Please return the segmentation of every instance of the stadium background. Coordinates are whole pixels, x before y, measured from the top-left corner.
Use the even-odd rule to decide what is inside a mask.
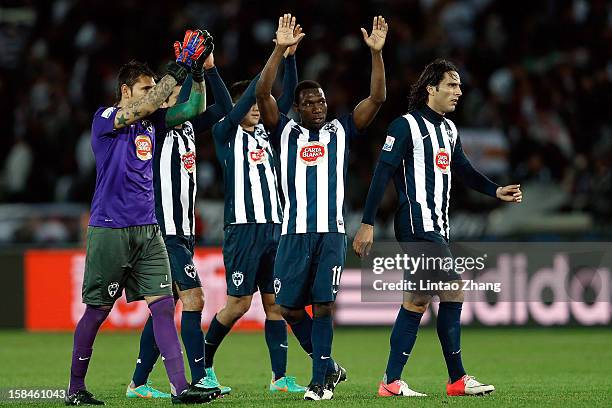
[[[454,183],[451,207],[451,233],[454,240],[487,241],[610,241],[612,218],[612,122],[609,108],[612,104],[612,6],[604,0],[496,1],[492,0],[288,1],[92,1],[59,0],[47,1],[5,0],[0,5],[0,114],[5,131],[0,140],[0,259],[4,293],[0,300],[0,328],[17,329],[0,331],[0,355],[7,364],[0,372],[0,386],[45,384],[31,372],[33,366],[49,375],[49,385],[63,385],[67,379],[71,329],[80,315],[79,282],[83,259],[81,246],[95,180],[95,167],[90,147],[91,116],[97,107],[114,103],[115,77],[120,65],[132,59],[145,60],[158,71],[172,55],[172,42],[188,27],[204,27],[215,35],[215,61],[226,84],[252,77],[261,69],[269,53],[278,13],[289,11],[296,14],[307,35],[297,52],[299,78],[317,79],[326,90],[331,116],[349,111],[369,90],[369,54],[360,37],[359,27],[369,28],[372,15],[383,14],[391,25],[384,51],[387,79],[387,100],[368,132],[370,140],[352,149],[346,204],[349,241],[356,231],[373,169],[389,121],[406,110],[408,89],[426,63],[439,55],[454,60],[460,68],[464,94],[452,119],[459,125],[463,144],[474,165],[499,183],[520,182],[525,198],[521,206],[505,206]],[[610,303],[594,320],[577,320],[569,304],[562,320],[529,319],[530,328],[500,330],[468,328],[464,346],[476,365],[499,382],[503,372],[516,370],[535,380],[555,371],[550,383],[563,383],[561,397],[586,402],[576,384],[588,383],[595,395],[603,389],[603,406],[612,391],[601,384],[610,373],[596,363],[610,358]],[[209,134],[198,137],[198,269],[207,276],[205,322],[223,302],[224,285],[218,247],[222,237],[222,184]],[[397,304],[375,309],[359,302],[358,261],[350,254],[339,300],[338,325],[391,325]],[[359,344],[377,345],[361,365],[354,363],[353,372],[367,378],[366,367],[384,365],[389,329],[339,330],[335,347],[347,361],[363,348]],[[96,350],[108,359],[111,351],[121,349],[126,378],[138,343],[135,332],[99,338]],[[253,357],[230,351],[231,347],[260,348],[262,340],[249,334],[232,335],[220,358],[229,362],[224,377],[239,383],[245,379],[228,371]],[[133,329],[143,324],[146,312],[144,305],[120,305],[104,328]],[[377,240],[391,239],[395,197],[389,187],[378,215]],[[422,333],[426,357],[414,359],[414,373],[426,379],[432,376],[418,365],[435,363],[443,374],[434,333]],[[496,353],[496,341],[511,355],[497,360],[506,370],[495,372],[497,366],[473,351]],[[263,316],[260,308],[254,308],[242,324],[243,329],[259,329]],[[104,376],[93,374],[89,382],[110,389],[119,387]],[[544,395],[539,403],[553,403],[545,382],[530,391]],[[43,359],[24,365],[21,359],[31,360],[24,347]],[[308,373],[308,363],[301,356],[298,373]],[[259,388],[247,382],[248,395],[256,397]],[[515,320],[505,323],[486,318],[494,326],[517,325]],[[568,377],[573,370],[584,375],[581,383]],[[488,326],[472,312],[471,324]],[[550,332],[537,327],[573,325]],[[575,327],[595,324],[607,327],[602,330]],[[534,361],[544,372],[525,368]],[[33,333],[41,330],[65,332],[56,334]],[[350,392],[370,405],[356,389]],[[267,373],[265,358],[259,365]],[[155,378],[164,381],[161,369]],[[589,400],[590,407],[602,400]]]

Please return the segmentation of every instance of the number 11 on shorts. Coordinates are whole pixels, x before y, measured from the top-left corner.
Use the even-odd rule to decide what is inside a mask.
[[[342,266],[337,265],[332,268],[332,285],[336,287],[339,285],[342,271]]]

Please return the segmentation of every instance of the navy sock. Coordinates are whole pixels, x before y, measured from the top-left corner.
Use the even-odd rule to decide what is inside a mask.
[[[313,352],[312,339],[312,331],[313,321],[311,317],[305,312],[305,318],[300,321],[289,324],[293,332],[304,351],[311,357]],[[327,369],[326,375],[331,373],[335,371],[336,369],[334,360],[330,357]]]
[[[181,336],[186,352],[192,379],[192,384],[196,383],[205,376],[204,359],[204,336],[201,327],[201,312],[197,311],[183,311],[181,319]]]
[[[333,337],[333,325],[331,316],[324,317],[316,317],[313,319],[312,332],[311,336],[312,340],[313,352],[312,357],[313,361],[312,384],[324,385],[325,376],[328,369],[331,358],[332,343]]]
[[[287,328],[284,320],[265,320],[265,338],[269,352],[274,379],[274,381],[285,376],[286,372],[287,362],[288,340],[287,335]]]
[[[390,351],[385,376],[387,384],[401,378],[401,374],[415,343],[419,326],[423,313],[413,312],[406,309],[402,306],[399,311],[390,336]]]
[[[159,357],[160,352],[156,345],[153,330],[153,323],[152,318],[150,315],[141,333],[140,342],[140,346],[138,358],[132,380],[136,387],[146,383],[155,363]]]
[[[437,321],[437,332],[446,363],[449,377],[451,382],[456,381],[466,374],[462,364],[460,340],[461,329],[460,320],[462,306],[462,302],[441,302],[439,305],[439,311]]]
[[[205,339],[205,367],[208,368],[212,367],[213,365],[214,356],[218,348],[225,337],[231,329],[231,327],[227,327],[221,324],[217,319],[215,315],[211,322],[207,333]]]

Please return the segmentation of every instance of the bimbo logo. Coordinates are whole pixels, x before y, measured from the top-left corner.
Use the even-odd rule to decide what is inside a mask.
[[[181,156],[181,163],[182,161],[184,167],[187,172],[192,173],[195,171],[196,157],[195,152],[191,151],[187,152]]]
[[[314,141],[306,143],[299,151],[299,156],[301,160],[305,165],[309,166],[313,166],[318,164],[324,159],[326,152],[326,146],[319,142]]]
[[[264,163],[267,159],[267,154],[265,150],[266,149],[260,148],[258,149],[250,150],[248,153],[248,158],[251,164],[255,165]]]
[[[150,160],[152,157],[152,145],[150,137],[146,135],[140,135],[135,138],[136,153],[137,157],[141,160]]]
[[[447,173],[449,169],[450,163],[450,158],[449,154],[444,150],[446,149],[439,149],[438,153],[436,155],[435,160],[435,164],[443,173]]]

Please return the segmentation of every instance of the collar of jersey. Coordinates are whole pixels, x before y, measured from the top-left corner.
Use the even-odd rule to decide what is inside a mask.
[[[436,126],[441,124],[443,119],[443,116],[432,110],[429,106],[425,105],[422,106],[422,107],[418,109],[419,113],[429,121],[435,125],[437,125]]]

